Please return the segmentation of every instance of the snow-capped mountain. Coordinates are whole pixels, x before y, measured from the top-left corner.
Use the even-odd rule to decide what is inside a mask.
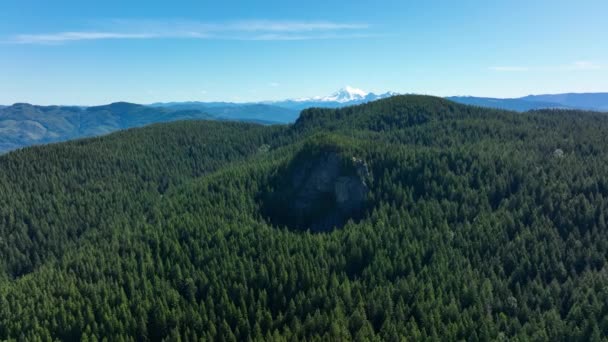
[[[328,96],[316,96],[311,98],[307,98],[295,99],[294,102],[307,102],[311,101],[322,102],[335,102],[342,103],[354,101],[363,100],[369,93],[361,89],[356,88],[349,86],[347,86]]]
[[[154,107],[164,107],[176,110],[198,110],[211,115],[220,119],[233,120],[249,120],[268,123],[273,122],[287,123],[295,121],[298,117],[301,110],[312,107],[335,108],[350,106],[385,98],[399,94],[392,92],[388,92],[381,94],[376,94],[349,86],[347,86],[330,95],[286,100],[243,103],[215,102],[187,102],[157,103],[150,105]]]
[[[383,94],[377,95],[373,93],[367,92],[361,89],[352,87],[351,86],[347,86],[328,96],[317,96],[309,98],[303,98],[292,100],[294,102],[331,102],[344,103],[360,101],[371,101],[395,95],[398,94],[393,92],[388,92]]]
[[[388,92],[381,94],[376,94],[349,86],[347,86],[328,96],[319,96],[304,98],[293,99],[282,101],[272,102],[272,104],[286,108],[295,109],[301,109],[311,107],[339,107],[358,104],[372,101],[396,95],[399,95],[394,92]]]

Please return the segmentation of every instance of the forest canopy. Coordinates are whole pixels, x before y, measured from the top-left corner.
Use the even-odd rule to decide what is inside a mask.
[[[472,340],[565,340],[600,341],[608,336],[608,147],[605,137],[608,121],[605,114],[579,111],[547,110],[519,113],[462,105],[435,97],[407,95],[339,109],[307,108],[294,125],[276,126],[206,121],[187,121],[153,125],[95,138],[23,149],[0,157],[0,340],[141,340],[254,340]],[[338,210],[337,182],[352,182],[348,191],[364,191],[361,204],[329,224],[335,229],[315,230],[310,215],[325,219]],[[339,155],[334,168],[320,168],[336,176],[313,181],[294,181],[300,168],[310,180],[330,153]],[[289,215],[287,202],[299,199],[329,199],[329,205],[304,207],[303,215]],[[323,191],[311,194],[305,184],[319,185]]]

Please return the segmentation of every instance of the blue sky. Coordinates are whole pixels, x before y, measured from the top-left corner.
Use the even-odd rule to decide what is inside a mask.
[[[245,101],[272,100],[329,94],[346,84],[375,92],[390,91],[439,95],[465,95],[509,97],[543,93],[608,91],[608,0],[500,1],[330,1],[118,1],[4,0],[0,5],[0,104],[27,102],[39,104],[101,104],[121,100],[142,103],[161,101]]]

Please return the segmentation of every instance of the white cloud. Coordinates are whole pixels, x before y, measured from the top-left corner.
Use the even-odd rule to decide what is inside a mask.
[[[599,70],[604,69],[604,66],[594,63],[596,62],[586,61],[576,61],[570,66],[568,67],[572,70]]]
[[[323,21],[274,21],[260,20],[213,23],[186,21],[139,21],[115,20],[99,25],[108,29],[80,30],[50,33],[18,34],[11,37],[8,42],[26,44],[54,44],[75,41],[121,39],[150,39],[171,38],[245,40],[301,40],[324,39],[345,39],[369,37],[362,33],[369,28],[369,24],[351,23],[343,23]]]
[[[88,40],[111,39],[149,39],[158,37],[157,35],[149,33],[131,33],[109,32],[60,32],[62,33],[46,34],[22,34],[14,36],[13,42],[26,44],[45,43],[53,43],[71,41]]]
[[[238,31],[261,32],[300,32],[323,31],[368,29],[369,25],[365,24],[342,23],[318,21],[261,21],[244,21],[221,24],[212,24],[207,26],[210,30],[219,31]]]
[[[279,87],[280,85],[280,83],[276,82],[270,82],[268,85],[271,87]]]
[[[245,40],[268,41],[287,41],[310,40],[319,40],[342,39],[356,39],[376,37],[378,35],[364,34],[333,33],[300,34],[286,33],[265,33],[263,34],[230,38],[233,39]]]
[[[489,67],[488,69],[493,71],[506,72],[520,72],[529,71],[552,72],[575,71],[605,70],[608,70],[608,67],[605,65],[599,64],[595,62],[581,60],[583,61],[576,61],[572,63],[563,65],[551,66],[532,67],[522,66],[497,66]]]
[[[494,71],[509,72],[515,72],[528,71],[529,69],[528,67],[516,66],[493,66],[495,67],[490,67],[489,69]]]

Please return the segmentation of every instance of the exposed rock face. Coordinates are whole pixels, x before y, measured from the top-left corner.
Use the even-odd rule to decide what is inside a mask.
[[[344,225],[348,219],[359,217],[365,207],[369,190],[365,180],[370,174],[364,161],[354,158],[345,163],[336,152],[326,152],[315,158],[293,166],[290,176],[289,186],[292,188],[286,193],[279,194],[275,197],[274,206],[280,206],[278,216],[282,224],[289,224],[299,229],[310,229],[314,231],[327,231]]]

